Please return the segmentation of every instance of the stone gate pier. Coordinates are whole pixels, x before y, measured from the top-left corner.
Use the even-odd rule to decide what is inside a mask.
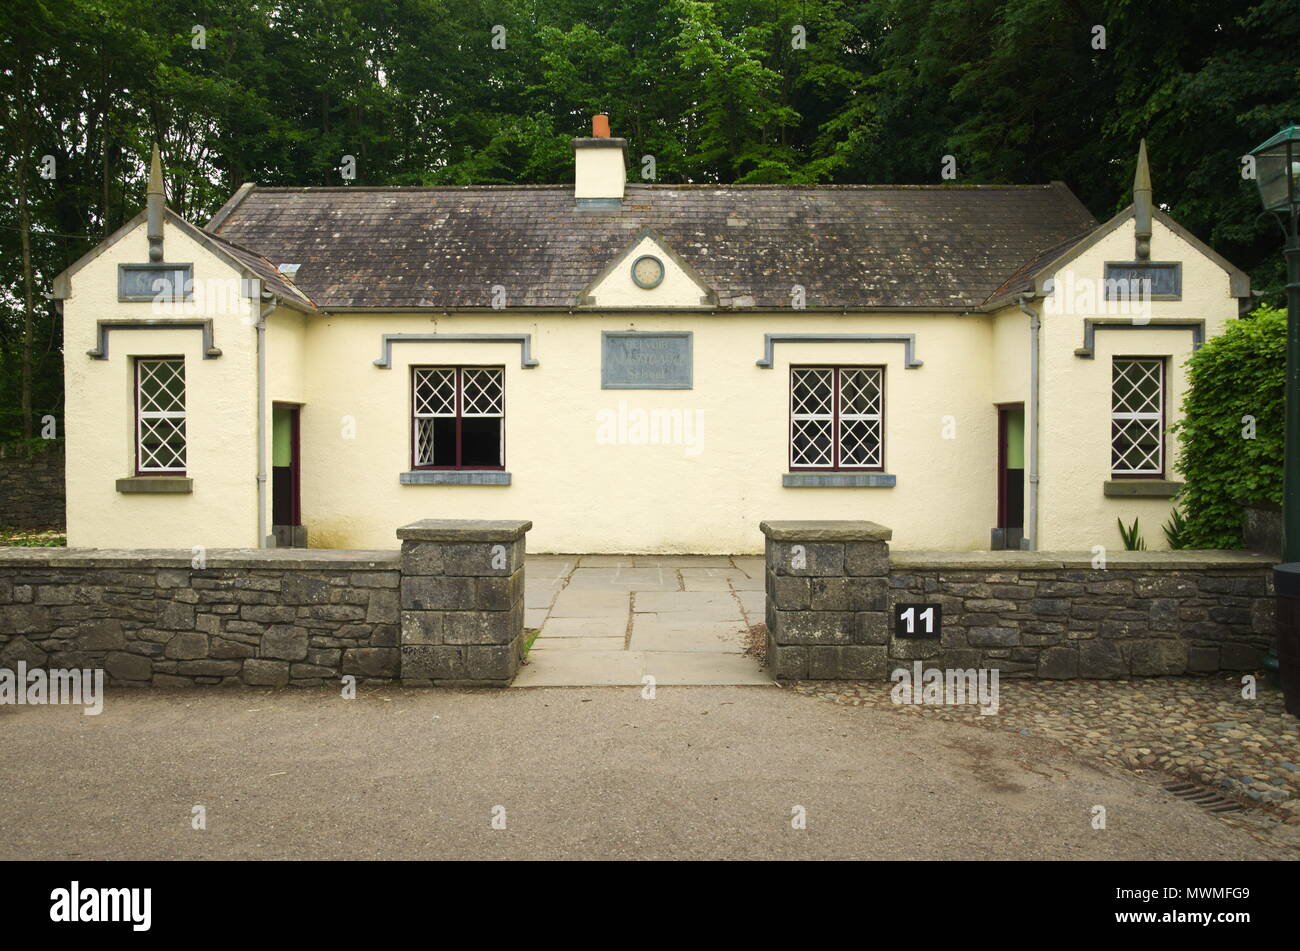
[[[401,678],[404,683],[461,686],[509,686],[523,659],[525,534],[533,524],[523,520],[480,521],[430,519],[404,526],[396,532],[401,542]]]

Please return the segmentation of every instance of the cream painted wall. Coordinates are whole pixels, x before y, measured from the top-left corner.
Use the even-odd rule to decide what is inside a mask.
[[[623,148],[586,146],[575,148],[575,198],[623,198],[625,189],[626,177],[625,157]]]
[[[1110,403],[1112,360],[1115,356],[1166,356],[1167,423],[1181,419],[1181,403],[1186,384],[1185,360],[1192,354],[1191,331],[1142,329],[1100,330],[1095,335],[1095,358],[1080,358],[1073,352],[1083,344],[1083,324],[1085,316],[1112,316],[1101,313],[1043,313],[1039,548],[1081,550],[1100,545],[1110,549],[1123,548],[1116,520],[1129,524],[1137,517],[1148,549],[1168,548],[1161,526],[1167,521],[1172,504],[1170,499],[1116,498],[1103,496],[1103,484],[1110,479]],[[1150,318],[1204,318],[1207,339],[1222,332],[1225,322],[1237,315],[1237,301],[1230,296],[1228,274],[1157,220],[1153,224],[1152,261],[1182,261],[1182,300],[1151,302]],[[1059,287],[1078,286],[1081,280],[1102,281],[1105,262],[1133,260],[1135,231],[1130,220],[1054,275]],[[1173,468],[1178,440],[1166,434],[1166,479],[1182,481]]]
[[[267,357],[266,361],[268,402],[306,403],[307,399],[305,384],[307,317],[299,312],[280,307],[267,316]]]
[[[993,358],[992,401],[996,403],[1028,402],[1029,385],[1030,333],[1028,317],[1015,306],[998,311],[992,318],[992,340],[991,347]]]
[[[652,237],[647,235],[601,280],[588,292],[594,306],[605,308],[642,308],[699,307],[704,304],[707,289],[699,285]],[[664,278],[657,287],[643,289],[632,279],[631,266],[640,256],[650,254],[664,263]]]
[[[429,318],[391,315],[338,315],[308,320],[308,407],[303,416],[303,517],[313,544],[328,547],[392,547],[395,527],[420,518],[530,518],[529,550],[544,552],[758,552],[763,547],[758,522],[772,518],[870,519],[894,528],[897,547],[985,547],[995,516],[995,416],[991,403],[989,318],[944,316],[837,317],[777,314],[747,316],[506,315]],[[898,478],[894,488],[784,488],[780,480],[787,467],[790,364],[883,364],[886,379],[885,470]],[[514,480],[510,487],[399,485],[410,461],[410,365],[497,365],[505,367],[506,465]],[[692,390],[601,390],[600,381],[601,330],[693,330],[695,381]],[[671,445],[611,443],[598,439],[601,410],[615,417],[622,411],[663,409],[701,415],[702,439]],[[827,332],[914,332],[923,369],[904,369],[902,344],[779,344],[774,369],[758,369],[765,332]],[[393,369],[375,368],[382,332],[531,332],[538,368],[521,370],[518,344],[400,343],[393,347]],[[944,439],[944,416],[953,416],[956,438]],[[350,418],[355,424],[355,438],[344,438]]]
[[[170,223],[164,227],[166,262],[193,264],[196,308],[179,305],[176,312],[157,310],[152,303],[124,303],[117,300],[117,264],[149,262],[144,223],[82,267],[71,279],[72,294],[64,302],[65,431],[67,447],[68,544],[77,547],[248,547],[257,545],[255,522],[255,344],[248,299],[238,298],[239,273]],[[188,475],[194,479],[192,495],[119,494],[115,480],[134,475],[134,360],[135,356],[184,356],[187,394]],[[85,353],[96,344],[96,320],[213,316],[215,345],[223,351],[219,358],[203,359],[202,335],[198,329],[168,330],[117,329],[109,331],[107,360],[93,360]]]

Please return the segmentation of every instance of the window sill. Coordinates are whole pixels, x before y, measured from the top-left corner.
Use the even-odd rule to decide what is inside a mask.
[[[838,472],[800,472],[782,474],[782,485],[786,487],[894,487],[896,483],[896,476],[878,472],[860,473]]]
[[[512,478],[511,473],[498,470],[414,470],[400,473],[398,483],[406,485],[510,485]]]
[[[1114,479],[1105,482],[1103,487],[1104,495],[1108,497],[1172,498],[1183,488],[1183,483],[1157,479]]]
[[[188,477],[168,476],[145,476],[116,479],[116,491],[125,494],[192,494],[193,479]]]

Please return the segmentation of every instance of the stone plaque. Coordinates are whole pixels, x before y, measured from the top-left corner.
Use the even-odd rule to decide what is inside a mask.
[[[191,299],[193,288],[191,265],[162,264],[157,266],[147,265],[119,265],[118,278],[119,282],[118,295],[120,300],[141,301],[178,301]]]
[[[692,334],[688,332],[602,332],[602,388],[655,389],[691,389],[693,384]]]
[[[1181,269],[1177,263],[1159,263],[1141,262],[1137,263],[1107,263],[1105,267],[1105,280],[1104,285],[1105,299],[1178,299],[1181,295]]]

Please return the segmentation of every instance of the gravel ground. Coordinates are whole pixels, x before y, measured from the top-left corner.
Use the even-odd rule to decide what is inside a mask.
[[[998,714],[982,717],[975,706],[909,705],[892,703],[890,682],[841,683],[803,682],[793,685],[794,692],[846,706],[890,711],[901,716],[960,723],[1057,741],[1083,757],[1126,769],[1155,782],[1190,781],[1249,807],[1249,812],[1231,816],[1226,821],[1244,823],[1291,847],[1300,848],[1300,720],[1284,711],[1282,694],[1258,675],[1256,699],[1243,699],[1240,675],[1216,675],[1204,677],[1169,677],[1108,681],[1086,680],[1062,681],[1001,680]]]

